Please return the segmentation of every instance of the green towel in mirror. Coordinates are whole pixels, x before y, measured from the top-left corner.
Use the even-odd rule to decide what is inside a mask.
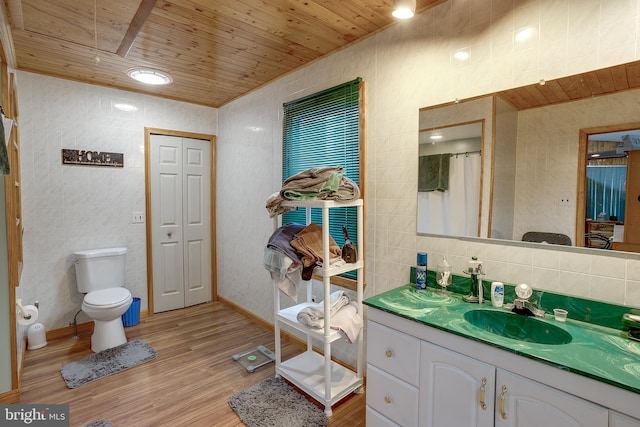
[[[0,118],[0,174],[6,175],[10,175],[10,168],[7,147],[7,142],[5,138],[4,114]]]
[[[419,169],[418,173],[419,177],[418,182],[418,192],[440,191],[444,191],[448,189],[449,181],[449,170],[450,156],[449,152],[444,154],[439,154],[423,156],[419,156]]]

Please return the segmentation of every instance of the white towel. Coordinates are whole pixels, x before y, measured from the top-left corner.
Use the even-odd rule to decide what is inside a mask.
[[[314,328],[324,328],[324,302],[314,304],[304,308],[298,313],[297,320],[301,323]],[[349,298],[344,291],[336,291],[330,295],[330,316],[331,318],[342,308],[350,302]]]
[[[331,318],[331,329],[339,330],[344,336],[347,342],[352,343],[356,341],[361,330],[363,323],[361,318],[358,314],[358,307],[357,303],[353,301],[341,309],[334,315]]]
[[[271,278],[277,285],[280,291],[284,293],[297,302],[297,294],[298,288],[301,282],[301,264],[295,263],[291,258],[279,251],[266,247],[264,247],[263,265],[270,273]]]

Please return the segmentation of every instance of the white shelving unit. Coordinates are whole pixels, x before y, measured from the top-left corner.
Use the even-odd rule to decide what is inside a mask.
[[[343,337],[337,330],[331,329],[329,312],[330,304],[325,304],[324,328],[318,329],[309,327],[297,321],[299,311],[312,304],[311,281],[307,281],[307,301],[284,309],[280,308],[280,292],[276,284],[274,288],[274,302],[275,352],[276,376],[282,376],[315,399],[325,405],[325,414],[332,416],[331,406],[352,392],[360,392],[363,384],[363,339],[361,330],[357,340],[352,345],[357,346],[357,364],[356,372],[331,360],[331,344]],[[307,208],[307,223],[311,222],[309,208],[322,208],[322,224],[323,260],[329,260],[329,212],[331,208],[346,207],[357,207],[357,262],[333,268],[327,262],[314,270],[314,274],[323,278],[324,301],[330,301],[330,277],[355,270],[357,274],[357,296],[358,314],[362,320],[363,312],[363,245],[363,201],[358,199],[350,201],[325,201],[321,200],[284,202],[283,206]],[[282,362],[280,331],[282,325],[286,325],[304,333],[307,338],[307,351]],[[314,339],[323,343],[323,354],[314,351],[312,344]],[[274,228],[278,227],[277,216],[274,220]]]

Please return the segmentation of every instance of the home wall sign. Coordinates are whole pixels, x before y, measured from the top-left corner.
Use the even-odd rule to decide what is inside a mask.
[[[118,167],[122,168],[124,164],[124,157],[123,153],[118,153],[102,152],[87,150],[66,149],[62,149],[62,164],[65,165],[101,166],[108,167]]]

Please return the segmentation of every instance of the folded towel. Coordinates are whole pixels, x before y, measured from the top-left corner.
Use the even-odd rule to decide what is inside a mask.
[[[358,306],[356,302],[352,301],[349,304],[339,310],[336,314],[332,315],[330,319],[331,325],[331,329],[339,330],[344,336],[347,342],[352,343],[356,341],[361,330],[363,323],[361,318],[358,314]]]
[[[325,315],[324,308],[324,302],[313,304],[302,309],[297,315],[297,320],[301,323],[314,328],[323,328]],[[330,317],[331,318],[342,308],[348,304],[351,301],[344,291],[336,291],[331,294],[329,303]]]
[[[360,192],[359,188],[355,182],[348,177],[342,176],[338,189],[334,192],[323,194],[321,198],[327,200],[352,200],[360,198]]]
[[[323,263],[322,252],[323,254],[322,239],[322,228],[318,225],[314,223],[310,223],[291,240],[291,245],[298,253],[303,265],[302,278],[307,281],[312,277],[313,268],[317,265]],[[331,234],[329,237],[329,254],[330,258],[329,263],[334,258],[341,258],[341,249],[336,243]]]
[[[444,191],[448,189],[449,181],[449,173],[450,153],[438,154],[419,157],[419,169],[418,173],[419,177],[418,182],[418,192],[439,191]]]
[[[268,241],[267,247],[273,249],[280,251],[297,263],[301,263],[301,260],[296,250],[291,245],[291,240],[306,227],[305,225],[294,223],[290,223],[280,227],[273,232]]]
[[[293,301],[297,302],[298,288],[301,282],[301,273],[300,275],[301,264],[293,260],[281,252],[271,248],[265,247],[263,257],[263,266],[268,270],[273,281],[278,287],[279,290],[289,296]]]
[[[267,199],[266,204],[266,208],[269,214],[269,217],[272,218],[276,216],[287,212],[295,208],[290,207],[284,207],[280,205],[285,199],[281,196],[279,191],[274,193]]]
[[[271,218],[277,215],[285,213],[293,209],[292,207],[283,207],[282,203],[287,200],[352,200],[360,197],[360,192],[359,188],[355,182],[349,178],[344,176],[344,168],[335,166],[337,167],[321,167],[308,169],[290,177],[285,180],[280,191],[269,196],[265,206]]]
[[[337,166],[325,167],[310,168],[305,170],[286,179],[283,183],[280,194],[284,199],[299,200],[317,199],[320,195],[337,191],[342,177],[344,173],[344,168]]]

